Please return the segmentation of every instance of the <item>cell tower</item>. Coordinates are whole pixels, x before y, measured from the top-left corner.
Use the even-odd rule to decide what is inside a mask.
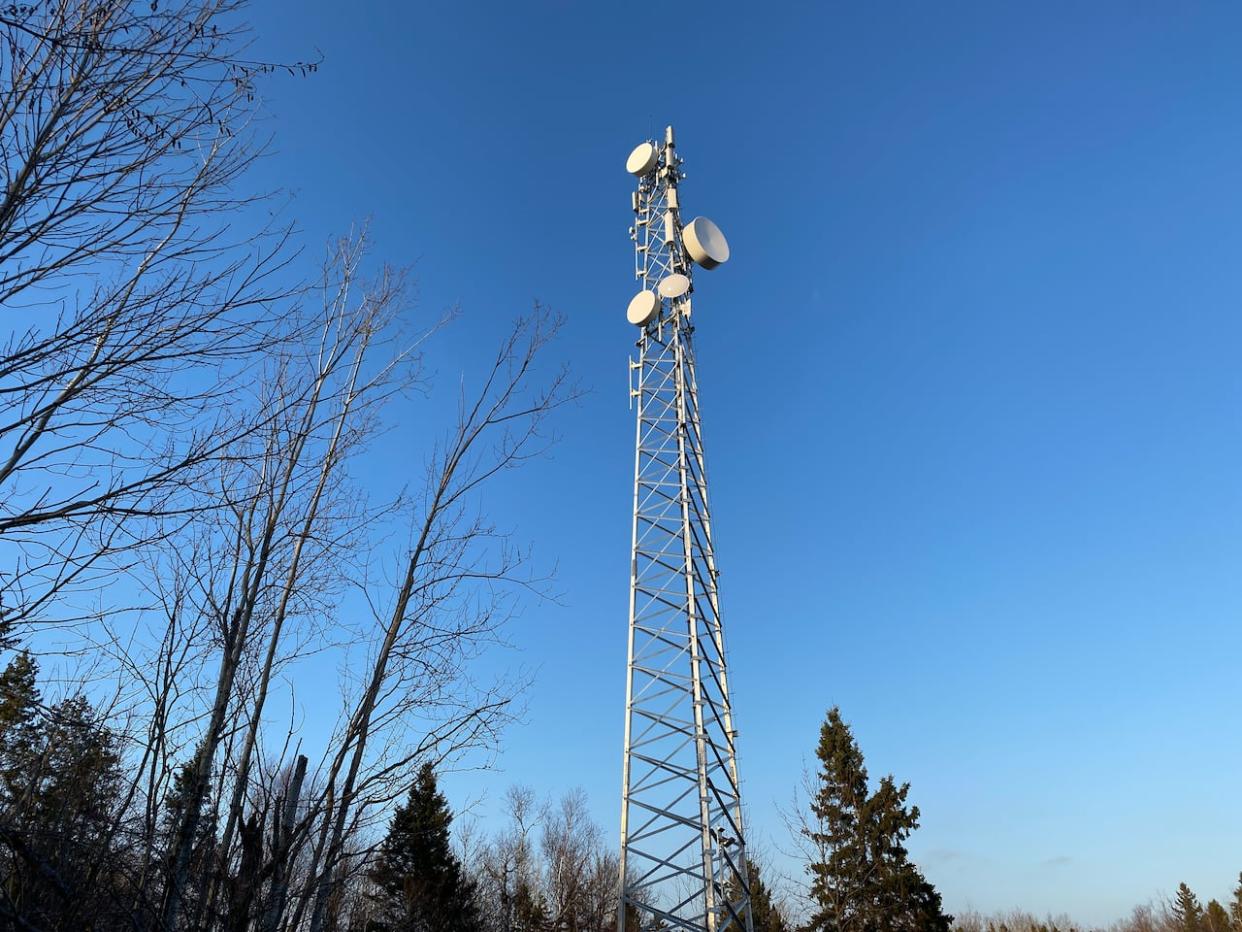
[[[630,362],[631,396],[637,405],[636,452],[626,711],[621,818],[620,931],[689,930],[696,932],[753,932],[732,711],[729,696],[692,341],[691,302],[693,264],[710,269],[728,260],[729,249],[722,232],[707,218],[681,222],[678,184],[684,177],[669,126],[663,144],[644,142],[630,154],[626,169],[638,179],[633,199],[636,276],[642,288],[630,303],[626,317],[639,328],[638,359]]]

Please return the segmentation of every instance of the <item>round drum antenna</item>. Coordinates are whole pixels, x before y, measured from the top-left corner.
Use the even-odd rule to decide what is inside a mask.
[[[627,311],[627,321],[636,326],[644,326],[654,317],[660,307],[660,299],[653,291],[644,290],[636,294],[629,304]]]
[[[636,176],[645,175],[653,169],[658,161],[659,151],[652,142],[644,142],[633,149],[626,162],[626,170]]]
[[[728,243],[720,229],[707,217],[697,217],[683,227],[683,242],[687,252],[694,261],[705,269],[712,269],[727,261],[730,255]]]
[[[678,273],[673,273],[662,279],[658,284],[657,288],[660,295],[672,299],[678,298],[686,294],[690,287],[690,279],[685,275]]]

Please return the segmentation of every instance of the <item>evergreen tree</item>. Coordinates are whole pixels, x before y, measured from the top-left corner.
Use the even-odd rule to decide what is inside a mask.
[[[9,612],[4,603],[4,593],[0,591],[0,650],[8,650],[15,646],[17,640],[13,635],[13,623]]]
[[[28,652],[22,651],[13,658],[0,676],[0,807],[8,808],[16,803],[30,787],[30,781],[35,772],[38,753],[40,696],[37,687],[37,665]]]
[[[1206,932],[1231,932],[1232,926],[1228,914],[1224,908],[1217,900],[1213,899],[1208,903],[1203,917],[1202,928]]]
[[[884,778],[875,792],[871,794],[863,755],[850,729],[834,706],[822,727],[817,751],[820,767],[811,809],[816,821],[805,832],[823,857],[807,867],[812,877],[811,893],[817,908],[807,928],[816,932],[947,932],[953,919],[943,913],[940,895],[910,860],[904,842],[918,826],[919,809],[907,806],[908,784],[898,786],[891,776]]]
[[[753,926],[753,932],[792,932],[784,916],[774,902],[771,891],[763,881],[759,868],[755,860],[747,859],[747,870]]]
[[[438,791],[434,769],[426,763],[420,770],[405,805],[398,807],[369,876],[379,890],[375,897],[377,918],[370,923],[370,932],[482,932],[474,883],[467,878],[460,863],[451,850],[449,832],[452,816],[444,796]]]
[[[44,710],[36,684],[37,664],[24,652],[13,659],[0,678],[0,839],[1,912],[13,918],[19,927],[62,929],[86,927],[87,919],[96,927],[106,927],[126,873],[123,854],[115,846],[113,823],[120,801],[120,770],[114,735],[99,722],[96,712],[83,696],[73,697]]]
[[[542,895],[524,879],[519,881],[514,899],[512,932],[545,932],[549,922],[546,903]]]
[[[1233,899],[1230,906],[1230,915],[1234,926],[1235,932],[1242,932],[1242,872],[1240,872],[1238,885],[1233,892]]]
[[[1172,912],[1179,932],[1201,932],[1203,925],[1203,911],[1197,897],[1185,882],[1179,884],[1175,900],[1172,907]]]
[[[822,728],[816,753],[821,765],[818,788],[810,806],[818,824],[807,834],[826,856],[823,860],[808,866],[812,876],[812,897],[818,907],[807,928],[827,932],[861,932],[866,917],[859,914],[867,898],[862,884],[866,873],[865,850],[861,844],[860,816],[865,808],[868,795],[867,774],[860,749],[834,706]]]
[[[118,801],[121,779],[115,736],[100,720],[92,705],[83,696],[74,696],[50,708],[45,732],[40,784],[37,795],[41,819],[50,824],[58,824],[64,833],[72,830],[80,843],[95,843],[108,826]]]
[[[178,766],[164,801],[164,813],[159,842],[166,887],[174,866],[174,852],[177,832],[189,808],[196,807],[200,812],[189,862],[187,866],[182,897],[187,915],[195,915],[209,880],[216,840],[217,827],[213,809],[209,804],[211,781],[205,781],[204,792],[195,793],[195,764],[193,758]],[[195,757],[202,752],[201,743],[195,753]]]

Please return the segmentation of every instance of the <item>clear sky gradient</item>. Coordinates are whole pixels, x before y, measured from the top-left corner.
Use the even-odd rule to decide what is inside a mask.
[[[478,798],[485,819],[510,781],[551,792],[585,787],[598,820],[615,837],[618,810],[633,453],[625,368],[635,335],[623,316],[633,288],[626,153],[672,121],[686,162],[685,209],[713,217],[731,238],[733,261],[698,281],[699,373],[748,807],[756,839],[773,850],[784,844],[777,807],[787,803],[827,707],[841,704],[873,771],[909,781],[924,818],[911,849],[953,910],[1020,906],[1104,921],[1186,880],[1204,896],[1224,897],[1242,866],[1242,676],[1242,6],[1221,4],[868,4],[304,3],[256,5],[257,54],[282,60],[324,55],[317,76],[274,81],[266,96],[277,148],[256,179],[292,191],[292,210],[312,246],[369,215],[379,258],[414,264],[426,313],[460,302],[464,315],[431,352],[447,400],[457,370],[536,297],[568,316],[560,350],[592,393],[560,419],[560,447],[490,496],[486,505],[556,570],[562,604],[530,604],[511,632],[521,651],[491,661],[538,669],[525,724],[512,731],[494,772],[451,777],[454,802]],[[414,401],[371,469],[396,482],[421,462],[429,405]]]

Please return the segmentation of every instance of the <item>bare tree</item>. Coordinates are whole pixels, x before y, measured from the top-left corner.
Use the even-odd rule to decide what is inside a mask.
[[[350,494],[339,473],[372,432],[376,408],[416,377],[414,348],[397,349],[376,360],[374,351],[403,300],[399,276],[386,271],[360,288],[356,278],[363,251],[359,242],[344,241],[329,262],[316,344],[269,355],[265,394],[269,407],[280,412],[222,467],[218,491],[229,507],[200,518],[191,533],[200,546],[171,548],[174,580],[193,594],[192,612],[209,620],[215,656],[214,688],[208,690],[204,728],[191,766],[195,801],[208,798],[208,781],[226,743],[231,746],[216,798],[228,798],[219,849],[224,863],[231,859],[236,833],[258,840],[260,827],[243,822],[243,810],[251,785],[251,768],[274,670],[280,661],[291,621],[326,617],[327,603],[315,601],[345,584],[342,565],[347,565],[373,515]],[[162,921],[166,928],[176,927],[182,908],[182,893],[202,810],[188,806],[176,831]],[[210,880],[203,907],[210,910],[219,892],[219,877]]]
[[[285,231],[232,229],[248,198],[235,185],[261,148],[248,128],[255,109],[255,79],[273,67],[249,60],[234,0],[174,0],[162,4],[124,0],[52,0],[0,10],[0,152],[5,185],[0,193],[0,301],[24,322],[0,347],[0,562],[0,620],[7,629],[39,620],[68,585],[90,581],[103,563],[154,534],[151,518],[183,513],[207,463],[228,453],[230,443],[255,425],[231,405],[242,393],[242,362],[280,337],[285,319],[270,313],[273,303],[291,291],[284,274]]]
[[[563,370],[538,384],[538,361],[558,328],[558,320],[538,307],[532,315],[520,319],[498,349],[477,393],[460,396],[457,425],[433,456],[422,498],[412,512],[408,548],[393,584],[363,583],[374,620],[370,632],[370,661],[350,702],[326,766],[312,857],[314,887],[299,901],[292,924],[306,914],[312,932],[322,932],[347,835],[409,786],[413,767],[427,760],[437,764],[469,748],[493,745],[508,715],[515,684],[477,684],[470,675],[470,660],[495,640],[511,606],[510,588],[535,589],[525,554],[477,512],[476,494],[488,481],[542,453],[550,439],[543,433],[548,415],[574,395]]]
[[[780,809],[780,815],[787,831],[788,847],[782,852],[788,860],[799,865],[804,874],[804,878],[782,877],[786,887],[791,893],[786,904],[789,912],[805,921],[816,912],[816,905],[809,883],[803,882],[810,874],[809,865],[826,862],[832,851],[825,840],[828,834],[826,823],[817,817],[810,804],[818,789],[815,775],[804,761],[799,783],[795,788],[788,807]]]
[[[485,917],[490,932],[612,932],[616,927],[619,859],[596,822],[590,816],[586,797],[580,789],[568,792],[554,804],[541,803],[532,789],[514,786],[505,795],[509,826],[495,835],[490,844],[477,850],[473,871],[480,884],[481,898],[488,906]]]
[[[619,865],[617,855],[605,846],[600,828],[590,817],[585,794],[579,789],[562,796],[558,806],[552,809],[546,820],[541,845],[547,873],[546,888],[550,928],[559,932],[602,932],[614,922],[617,910],[617,880]]]
[[[532,788],[516,786],[509,788],[504,797],[509,826],[478,852],[474,873],[479,883],[486,921],[494,932],[513,932],[517,929],[524,900],[542,893],[543,873],[536,848],[535,832],[542,822],[545,812]],[[467,866],[473,863],[466,858]]]

